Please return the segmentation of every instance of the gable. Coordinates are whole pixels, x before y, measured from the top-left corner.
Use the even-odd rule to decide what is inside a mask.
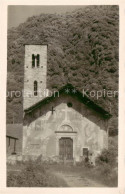
[[[65,96],[68,95],[66,96],[71,96],[75,99],[79,101],[84,104],[91,109],[92,109],[96,112],[97,112],[105,118],[110,118],[111,116],[111,114],[106,111],[98,105],[96,104],[85,95],[83,97],[83,94],[79,91],[75,89],[72,85],[68,84],[67,85],[60,89],[59,92],[59,96],[58,98],[58,93],[54,93],[51,97],[47,97],[30,107],[24,110],[26,112],[24,113],[29,113],[44,105],[49,103],[54,100],[54,99],[59,98],[63,95],[65,94]],[[76,90],[76,93],[71,92],[67,93],[66,90],[72,91],[70,90]]]

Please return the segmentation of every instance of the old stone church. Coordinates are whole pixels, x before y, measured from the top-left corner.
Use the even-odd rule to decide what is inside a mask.
[[[90,100],[87,96],[83,96],[81,92],[77,90],[71,85],[67,85],[62,88],[57,92],[50,96],[39,95],[41,91],[41,94],[46,94],[48,90],[46,90],[47,62],[47,45],[25,45],[25,55],[24,78],[24,111],[23,134],[23,157],[37,157],[41,155],[43,159],[50,159],[58,161],[80,161],[85,159],[85,157],[90,157],[92,162],[94,162],[96,156],[100,153],[103,148],[108,148],[108,119],[110,118],[110,114]]]

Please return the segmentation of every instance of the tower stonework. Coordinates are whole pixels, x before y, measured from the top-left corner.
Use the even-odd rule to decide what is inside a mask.
[[[46,89],[46,84],[47,66],[47,45],[25,45],[25,56],[24,75],[24,88],[23,109],[29,108],[31,106],[38,102],[45,97]]]

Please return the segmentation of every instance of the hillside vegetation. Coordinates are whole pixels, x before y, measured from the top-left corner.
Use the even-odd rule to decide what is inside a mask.
[[[26,22],[21,24],[16,28],[12,28],[8,30],[8,76],[7,83],[8,91],[17,90],[22,91],[23,87],[24,69],[24,44],[48,44],[47,69],[47,87],[52,90],[59,89],[67,83],[71,83],[75,87],[81,91],[84,89],[89,91],[94,90],[110,90],[114,91],[118,90],[118,65],[119,27],[119,13],[118,6],[86,6],[73,12],[60,15],[61,14],[41,14],[41,15],[28,18]],[[15,122],[21,123],[23,118],[23,103],[22,98],[17,98],[13,97],[7,97],[7,122],[12,123],[14,114]],[[112,120],[111,129],[117,130],[118,95],[113,98],[103,97],[98,99],[94,98],[93,100],[98,104],[108,111],[110,111],[113,116]]]

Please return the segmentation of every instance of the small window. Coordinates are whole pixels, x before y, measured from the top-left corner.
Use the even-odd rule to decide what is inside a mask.
[[[67,105],[68,107],[72,107],[73,106],[71,102],[68,102]]]
[[[40,59],[40,57],[38,53],[37,55],[37,67],[39,67]]]
[[[36,55],[32,54],[32,66],[34,69],[35,65],[35,56]]]
[[[40,55],[38,54],[36,55],[32,54],[32,68],[37,67],[39,67],[40,63]]]
[[[83,148],[83,156],[88,157],[89,152],[88,148]]]
[[[37,95],[38,84],[37,81],[34,81],[34,96],[38,96]]]

